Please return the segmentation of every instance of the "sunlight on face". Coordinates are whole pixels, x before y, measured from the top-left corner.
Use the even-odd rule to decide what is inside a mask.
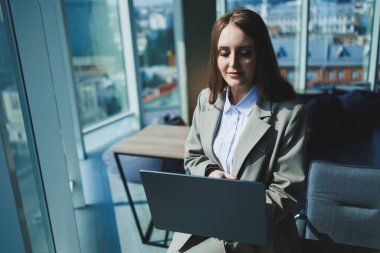
[[[228,24],[221,32],[218,43],[218,50],[217,61],[218,67],[224,79],[228,84],[230,86],[233,93],[238,93],[244,95],[248,92],[253,85],[255,64],[254,44],[252,39],[245,34],[239,27],[233,24]]]

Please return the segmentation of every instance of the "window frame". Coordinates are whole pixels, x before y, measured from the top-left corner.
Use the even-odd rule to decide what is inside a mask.
[[[371,39],[370,53],[369,66],[367,80],[370,84],[370,89],[375,91],[376,87],[376,83],[377,79],[376,77],[378,62],[380,42],[379,43],[380,35],[379,37],[380,31],[380,2],[379,0],[375,0],[374,3],[374,9],[372,26]]]
[[[63,113],[61,105],[61,97],[67,99],[65,104],[72,104],[67,95],[67,91],[62,95],[57,87],[62,86],[65,90],[70,82],[66,75],[70,70],[70,64],[66,63],[67,47],[64,27],[63,8],[60,1],[46,1],[38,2],[26,0],[9,2],[18,50],[24,85],[21,89],[25,92],[26,99],[21,99],[20,103],[26,103],[24,109],[30,113],[30,126],[26,129],[32,132],[36,154],[31,157],[38,164],[41,182],[45,196],[53,243],[52,252],[80,252],[80,247],[73,205],[75,201],[70,190],[68,169],[73,165],[78,166],[74,135],[72,131],[73,126],[68,126],[72,121],[64,122],[67,115]],[[35,59],[38,59],[38,64],[35,64]],[[56,108],[50,110],[45,108]]]

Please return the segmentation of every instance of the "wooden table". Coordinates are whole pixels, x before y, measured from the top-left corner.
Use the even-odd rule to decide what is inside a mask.
[[[185,142],[187,136],[190,128],[186,126],[155,125],[150,125],[118,145],[113,149],[114,153],[149,157],[160,158],[183,159]]]
[[[150,125],[136,133],[136,134],[116,146],[113,151],[117,165],[128,199],[141,239],[144,244],[163,247],[167,247],[168,235],[168,230],[166,233],[164,243],[153,242],[150,240],[153,229],[153,222],[151,220],[147,230],[144,234],[139,220],[137,214],[131,194],[127,184],[127,179],[122,168],[119,156],[122,155],[129,155],[147,157],[156,158],[171,159],[177,159],[181,161],[183,160],[185,143],[190,128],[186,126],[154,125]],[[165,169],[165,162],[163,168]]]

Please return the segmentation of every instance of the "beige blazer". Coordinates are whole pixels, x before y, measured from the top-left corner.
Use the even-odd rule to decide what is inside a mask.
[[[292,253],[297,252],[298,238],[292,213],[296,206],[301,184],[304,180],[305,158],[306,115],[301,104],[294,100],[278,103],[258,100],[255,105],[245,128],[238,141],[233,158],[233,166],[231,174],[245,180],[262,181],[267,185],[266,196],[268,223],[268,245],[264,247],[239,243],[235,243],[236,252],[271,252]],[[185,167],[192,175],[205,175],[206,166],[216,164],[222,167],[214,154],[212,146],[221,118],[225,102],[226,92],[221,92],[215,104],[211,105],[208,101],[209,89],[203,89],[198,98],[198,103],[193,116],[193,120],[185,148]],[[206,249],[208,240],[187,234],[175,233],[169,252],[174,252],[189,248],[202,242]],[[211,241],[215,244],[215,240]]]

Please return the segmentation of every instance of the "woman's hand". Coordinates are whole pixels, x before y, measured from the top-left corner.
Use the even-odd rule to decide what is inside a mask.
[[[233,179],[233,180],[238,178],[234,177],[236,176],[233,176],[230,174],[220,170],[215,170],[213,171],[207,176],[213,178],[218,178]]]

